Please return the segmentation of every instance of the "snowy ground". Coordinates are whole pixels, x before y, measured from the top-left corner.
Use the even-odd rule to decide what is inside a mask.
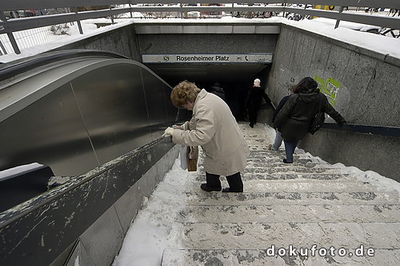
[[[400,38],[393,38],[381,35],[360,31],[364,28],[367,29],[373,26],[360,24],[359,23],[341,22],[340,28],[334,29],[334,27],[336,20],[319,18],[319,19],[295,21],[290,21],[286,20],[285,23],[302,29],[317,33],[324,36],[351,44],[373,51],[384,54],[387,54],[400,59]]]
[[[194,173],[190,173],[186,170],[181,169],[179,159],[177,159],[172,168],[166,175],[163,180],[156,188],[149,200],[146,199],[143,208],[138,214],[126,235],[124,242],[119,254],[115,259],[113,266],[132,265],[148,266],[155,265],[160,265],[163,252],[166,248],[173,248],[181,246],[179,233],[180,231],[175,223],[175,218],[178,214],[185,206],[184,198],[181,194],[188,189],[186,180]]]

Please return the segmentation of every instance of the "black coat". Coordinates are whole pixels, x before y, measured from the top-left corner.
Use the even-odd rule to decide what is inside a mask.
[[[253,108],[257,110],[258,110],[261,104],[263,98],[267,104],[268,102],[269,104],[270,100],[268,96],[267,96],[262,87],[251,87],[248,93],[246,104],[247,108]]]
[[[218,96],[225,101],[226,101],[224,89],[217,83],[215,83],[209,90],[209,92],[214,94]]]
[[[344,119],[330,104],[327,98],[324,94],[317,92],[310,93],[300,93],[291,95],[283,107],[275,117],[274,126],[276,128],[280,131],[284,140],[289,141],[297,141],[303,139],[308,132],[312,120],[318,111],[319,107],[321,107],[321,111],[329,115],[339,124],[345,123]]]
[[[289,98],[289,94],[288,96],[283,97],[276,108],[276,109],[273,115],[272,119],[272,123],[274,123],[276,116],[282,108]]]

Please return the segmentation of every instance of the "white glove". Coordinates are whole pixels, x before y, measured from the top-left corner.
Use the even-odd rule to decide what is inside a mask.
[[[172,128],[175,129],[179,129],[184,130],[184,129],[182,125],[173,125]]]
[[[163,135],[164,137],[168,137],[173,135],[174,129],[172,127],[168,127],[165,131]]]

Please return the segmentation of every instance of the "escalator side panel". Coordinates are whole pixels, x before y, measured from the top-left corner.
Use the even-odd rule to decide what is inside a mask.
[[[129,64],[117,64],[100,68],[86,74],[73,81],[72,84],[77,101],[82,114],[83,121],[87,128],[100,163],[102,164],[143,145],[151,141],[147,128],[149,124],[146,109],[139,70],[136,66]]]
[[[86,169],[93,169],[98,165],[90,143],[72,92],[68,83],[59,88],[0,123],[0,138],[1,142],[0,161],[0,169],[5,169],[20,165],[36,162],[41,164],[50,166],[55,175],[76,175],[86,171]]]

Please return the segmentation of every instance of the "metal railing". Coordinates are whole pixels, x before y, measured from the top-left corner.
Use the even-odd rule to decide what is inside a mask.
[[[81,23],[82,20],[97,18],[109,17],[114,24],[114,16],[125,13],[130,13],[132,18],[132,12],[177,12],[182,14],[189,11],[212,12],[257,12],[292,13],[308,16],[314,16],[335,19],[337,19],[336,28],[341,20],[379,26],[394,29],[400,29],[400,17],[382,16],[363,14],[345,13],[343,7],[389,8],[395,10],[400,10],[400,1],[396,0],[382,0],[378,1],[370,0],[294,0],[289,2],[280,0],[257,0],[256,4],[247,7],[247,2],[238,2],[232,3],[232,0],[219,0],[218,3],[231,4],[223,6],[200,6],[197,4],[213,4],[216,0],[181,0],[178,2],[174,0],[64,0],[60,1],[44,0],[14,0],[12,1],[0,1],[0,35],[6,34],[15,53],[19,54],[20,50],[14,35],[20,31],[76,21],[80,34],[84,34]],[[9,19],[5,16],[4,12],[33,9],[54,9],[57,8],[62,8],[73,12],[58,14]],[[306,7],[309,5],[323,5],[336,6],[335,10],[322,10],[306,8],[292,7],[293,4],[299,5],[304,3]],[[82,6],[88,7],[99,6],[107,7],[107,9],[88,11],[78,11],[85,9]],[[7,52],[2,44],[0,38],[0,55]],[[117,5],[128,4],[129,7],[118,8]]]
[[[376,126],[359,125],[353,124],[348,124],[341,126],[340,126],[335,123],[324,123],[322,127],[328,129],[332,129],[344,131],[350,131],[355,133],[359,133],[371,135],[376,135],[394,137],[400,137],[400,127]]]

